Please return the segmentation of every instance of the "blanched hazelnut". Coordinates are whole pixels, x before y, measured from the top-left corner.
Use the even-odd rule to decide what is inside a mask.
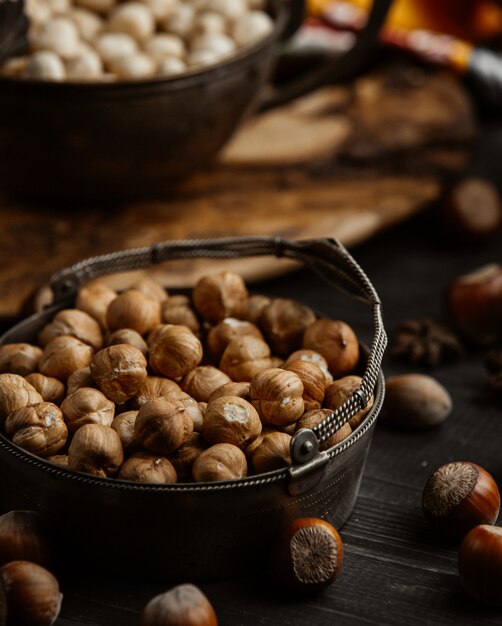
[[[96,389],[84,387],[67,396],[61,405],[61,409],[65,417],[66,423],[71,431],[75,432],[85,424],[96,423],[107,426],[111,425],[114,417],[115,407],[114,403],[106,397],[103,393]]]
[[[25,510],[14,510],[0,516],[0,565],[17,560],[27,560],[45,566],[49,564],[52,558],[52,553],[47,525],[39,514],[33,511]]]
[[[142,292],[146,296],[157,300],[161,303],[168,298],[168,294],[162,285],[157,281],[146,275],[136,281],[132,287],[132,289]],[[148,51],[145,46],[145,50],[149,55]],[[151,40],[149,38],[149,43]]]
[[[111,426],[118,434],[120,438],[124,452],[127,453],[135,449],[139,445],[135,437],[134,427],[138,411],[132,410],[134,411],[128,411],[118,414],[112,421]]]
[[[16,374],[4,373],[0,375],[0,425],[3,426],[6,418],[10,413],[18,409],[26,406],[43,402],[43,398],[32,385],[27,382],[23,377]]]
[[[90,366],[88,366],[77,370],[70,375],[67,380],[67,396],[72,394],[79,389],[83,387],[98,388],[91,374]]]
[[[188,39],[193,26],[195,15],[196,14],[195,9],[191,4],[185,3],[178,3],[170,13],[163,19],[161,19],[160,24],[164,31],[177,35],[184,39]]]
[[[155,27],[155,23],[153,15],[147,5],[139,2],[131,1],[127,1],[117,5],[110,14],[108,20],[108,24],[110,31],[124,33],[129,35],[139,42],[143,41],[149,37],[153,32]]]
[[[264,38],[273,31],[274,24],[270,16],[263,11],[248,11],[239,17],[233,25],[232,36],[238,46],[243,46],[251,44]]]
[[[4,623],[10,626],[50,626],[55,623],[60,611],[62,599],[57,579],[44,567],[28,561],[17,560],[3,565],[0,569],[0,590],[4,603],[3,610],[8,616]]]
[[[170,324],[187,326],[197,337],[200,333],[200,323],[191,305],[190,300],[186,295],[175,295],[170,297],[161,304],[161,319],[164,324]]]
[[[250,403],[239,397],[224,396],[209,402],[204,417],[202,429],[202,434],[208,443],[212,444],[221,443],[230,443],[244,449],[261,433],[262,427],[259,415]]]
[[[225,18],[222,14],[212,11],[201,11],[196,16],[194,22],[192,33],[195,37],[211,34],[220,34],[226,32],[227,23]]]
[[[95,48],[102,59],[105,65],[109,68],[118,60],[132,55],[138,53],[138,44],[133,38],[126,34],[120,33],[102,33],[95,39]],[[119,323],[115,328],[127,326],[127,324]],[[108,319],[105,316],[105,321]]]
[[[292,437],[288,434],[282,432],[274,431],[265,435],[260,445],[252,452],[251,459],[253,468],[256,473],[262,473],[276,470],[291,465],[291,454],[290,449]]]
[[[226,18],[231,21],[234,21],[242,15],[246,13],[247,9],[247,0],[208,0],[206,4],[206,9],[220,13]]]
[[[216,64],[221,60],[220,56],[216,52],[209,50],[205,49],[201,49],[190,53],[187,58],[187,65],[190,67],[204,66],[208,66]]]
[[[273,300],[270,304],[264,307],[259,319],[259,325],[264,333],[273,353],[285,356],[300,348],[302,344],[302,340],[305,329],[315,321],[316,317],[313,311],[309,308],[291,299],[278,298]]]
[[[311,362],[299,360],[292,361],[287,365],[283,366],[285,370],[295,372],[300,378],[304,387],[303,395],[305,411],[310,411],[321,407],[324,399],[326,387],[326,379],[324,374],[319,367],[319,366]]]
[[[271,364],[270,357],[270,349],[267,343],[261,339],[249,335],[234,339],[227,346],[222,356],[220,363],[220,369],[229,375],[231,379],[238,382],[249,381],[259,372],[269,368]]]
[[[42,354],[42,350],[37,346],[26,343],[12,343],[0,346],[0,373],[11,373],[25,376],[38,370],[38,363]]]
[[[26,78],[41,80],[46,80],[59,81],[64,80],[66,75],[64,63],[57,54],[49,50],[40,50],[30,55],[24,68],[23,75]]]
[[[303,341],[303,347],[309,349],[319,352],[326,359],[330,373],[335,377],[343,376],[352,372],[357,365],[359,358],[359,345],[357,337],[351,327],[343,321],[326,319],[319,319],[308,326],[305,331]]]
[[[92,281],[81,287],[77,295],[75,307],[87,313],[92,317],[97,320],[102,328],[106,328],[106,312],[110,303],[117,297],[117,293],[112,289],[103,283],[98,281]]]
[[[253,336],[263,340],[263,336],[258,327],[250,322],[243,320],[239,320],[235,318],[225,318],[209,330],[206,341],[207,348],[212,359],[218,362],[221,358],[225,349],[231,341],[239,337],[246,336]]]
[[[181,391],[181,389],[177,383],[169,379],[155,376],[148,376],[141,386],[132,400],[131,403],[133,407],[138,409],[149,400],[161,398],[169,398],[173,393],[177,393]]]
[[[200,340],[194,335],[190,329],[184,326],[166,325],[156,332],[155,337],[150,345],[149,363],[154,371],[168,377],[176,379],[183,376],[198,365],[202,361],[203,349]]]
[[[212,323],[216,323],[221,320],[228,317],[235,317],[240,319],[245,316],[247,308],[248,292],[242,277],[232,272],[224,271],[219,273],[203,277],[195,285],[192,292],[192,299],[196,310],[203,318]]]
[[[76,56],[79,50],[79,33],[74,23],[66,17],[57,16],[51,18],[37,31],[33,35],[30,42],[33,49],[37,51],[50,51],[56,54],[63,59],[70,59]]]
[[[295,432],[303,428],[312,429],[333,413],[331,409],[315,409],[305,413],[295,425]],[[322,451],[326,450],[330,448],[346,438],[352,433],[352,428],[349,421],[340,428],[328,439],[321,444],[318,448]]]
[[[31,384],[42,397],[45,402],[52,402],[57,405],[59,405],[65,396],[65,387],[63,383],[57,379],[52,377],[48,377],[39,373],[35,372],[26,376],[26,381]]]
[[[237,479],[247,476],[247,463],[245,455],[240,448],[228,443],[221,443],[212,446],[200,454],[195,461],[192,469],[193,477],[196,482],[210,482]]]
[[[166,19],[173,13],[175,9],[178,4],[178,0],[143,0],[144,4],[149,7],[156,20],[161,21]]]
[[[353,394],[355,390],[360,388],[362,381],[362,377],[351,375],[336,380],[327,387],[324,402],[325,407],[332,410],[336,410]],[[372,407],[374,402],[373,394],[369,399],[366,407],[357,412],[348,422],[348,423],[354,431],[361,423]]]
[[[254,324],[258,324],[259,319],[262,312],[265,307],[271,303],[271,298],[264,295],[256,294],[254,295],[250,295],[248,300],[246,314],[244,319]]]
[[[153,453],[167,456],[190,438],[193,432],[193,423],[185,408],[179,403],[171,402],[163,398],[151,400],[140,407],[135,424],[135,436],[142,446]]]
[[[88,42],[92,41],[103,27],[103,20],[95,13],[83,8],[76,7],[71,9],[67,15],[73,22],[76,26],[80,36],[84,40]]]
[[[177,476],[175,468],[167,458],[146,452],[137,452],[129,457],[123,464],[119,471],[118,478],[124,480],[145,483],[153,483],[164,484],[177,482]]]
[[[231,54],[236,50],[236,44],[229,36],[224,33],[217,33],[209,33],[193,37],[191,41],[191,54],[202,52],[209,52],[213,54],[218,58],[222,58]]]
[[[217,626],[218,622],[213,608],[205,595],[196,587],[190,584],[177,585],[169,591],[154,597],[146,606],[141,616],[140,626]]]
[[[220,397],[227,396],[241,397],[250,403],[250,382],[230,382],[220,387],[214,391],[209,397],[208,402],[210,402]]]
[[[186,70],[186,66],[183,61],[176,57],[165,57],[158,62],[157,69],[157,74],[169,75],[173,75],[182,73]],[[187,325],[192,321],[188,319],[178,323],[182,324]],[[194,333],[198,334],[198,331],[194,329]]]
[[[67,79],[80,81],[100,79],[104,71],[103,65],[101,59],[98,54],[91,49],[85,49],[82,47],[78,55],[68,61],[66,65],[66,75]]]
[[[68,436],[68,430],[61,411],[55,404],[48,402],[38,404],[21,408],[9,414],[5,423],[5,428],[13,443],[35,455],[43,457],[54,454],[64,447]]]
[[[89,10],[98,13],[104,14],[109,12],[116,4],[117,0],[76,0],[76,4]]]
[[[107,398],[119,404],[124,402],[136,394],[147,377],[146,360],[142,353],[132,345],[121,344],[107,347],[95,354],[91,362],[91,375]]]
[[[137,331],[140,335],[144,335],[157,326],[160,322],[160,303],[156,300],[143,294],[143,293],[137,290],[128,290],[119,295],[109,304],[107,312],[107,325],[111,332],[123,328],[130,328]]]
[[[108,338],[107,345],[109,346],[123,344],[131,345],[141,351],[145,358],[148,356],[148,347],[142,336],[135,330],[125,328],[114,331]]]
[[[300,378],[296,373],[276,368],[272,368],[259,373],[251,379],[250,394],[252,403],[258,412],[263,423],[281,426],[286,426],[295,422],[300,418],[304,411],[303,390],[303,384]]]
[[[68,453],[68,466],[70,470],[83,472],[102,477],[115,476],[123,462],[123,451],[119,435],[110,427],[99,424],[86,424],[77,430],[71,442]]]
[[[198,366],[186,374],[181,383],[181,389],[198,401],[207,401],[212,392],[227,383],[231,382],[229,376],[220,370],[212,366]]]
[[[207,449],[208,445],[202,435],[198,432],[194,432],[190,438],[175,451],[169,455],[169,459],[173,465],[180,480],[187,480],[192,478],[192,468],[195,461],[202,452]]]
[[[65,309],[58,312],[50,323],[45,326],[39,334],[38,338],[40,343],[44,348],[53,338],[61,336],[72,336],[89,345],[95,350],[99,350],[103,344],[103,336],[98,322],[88,314],[78,309]]]
[[[94,352],[91,346],[82,342],[78,339],[72,336],[67,336],[63,335],[53,339],[48,343],[43,352],[39,365],[39,369],[41,373],[47,376],[54,377],[64,381],[74,372],[79,369],[89,366]]]

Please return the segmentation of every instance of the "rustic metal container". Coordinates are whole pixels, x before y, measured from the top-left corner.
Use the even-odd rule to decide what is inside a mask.
[[[365,359],[362,385],[347,402],[313,430],[302,429],[292,438],[292,467],[232,481],[162,485],[141,484],[112,479],[104,479],[62,469],[21,449],[0,433],[0,504],[4,510],[31,509],[39,511],[56,533],[64,554],[74,563],[77,559],[107,573],[112,571],[131,576],[159,576],[175,580],[195,580],[221,578],[249,571],[262,560],[275,533],[286,521],[303,516],[316,516],[329,520],[337,527],[343,525],[353,509],[373,431],[384,398],[384,382],[380,367],[386,340],[378,297],[365,274],[345,249],[333,239],[292,242],[278,238],[257,237],[173,242],[92,258],[57,274],[52,281],[55,300],[52,306],[18,324],[0,338],[0,344],[19,341],[33,341],[41,328],[63,307],[71,306],[79,285],[91,278],[113,272],[141,268],[160,261],[194,257],[227,258],[261,255],[272,255],[300,260],[330,284],[367,303],[373,313],[374,337]],[[319,452],[319,445],[364,406],[373,393],[374,404],[362,423],[349,437],[325,452]]]

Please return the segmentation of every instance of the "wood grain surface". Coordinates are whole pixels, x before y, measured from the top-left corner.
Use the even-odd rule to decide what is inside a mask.
[[[174,190],[169,198],[113,206],[104,199],[101,206],[83,206],[76,200],[73,206],[28,205],[9,199],[0,199],[0,318],[14,317],[53,272],[89,256],[132,247],[149,245],[162,240],[236,235],[277,234],[292,238],[335,236],[348,245],[359,243],[377,232],[417,212],[438,197],[444,184],[464,167],[469,155],[469,143],[476,130],[470,103],[461,86],[448,74],[428,72],[414,65],[398,63],[360,79],[350,86],[327,88],[283,108],[249,120],[211,169],[197,174]],[[208,267],[205,262],[196,261],[157,267],[152,271],[166,286],[191,284]],[[253,259],[232,266],[249,280],[256,280],[287,271],[288,265]],[[111,285],[123,288],[138,278],[138,274],[110,278]]]

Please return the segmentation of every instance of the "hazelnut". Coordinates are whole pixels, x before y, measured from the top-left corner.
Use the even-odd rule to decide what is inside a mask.
[[[230,443],[242,449],[246,448],[261,432],[262,426],[259,415],[250,403],[239,397],[224,396],[209,402],[204,417],[202,429],[202,434],[208,443],[212,444],[221,443]]]
[[[333,412],[331,409],[315,409],[305,413],[295,425],[295,431],[305,428],[312,430],[314,428]],[[352,432],[352,428],[349,422],[347,422],[318,447],[322,451],[327,450],[347,438]]]
[[[73,393],[67,396],[61,405],[61,409],[63,413],[69,429],[74,433],[85,424],[90,424],[95,423],[110,426],[114,418],[115,406],[113,402],[97,389],[82,387]]]
[[[138,411],[132,410],[134,411],[127,411],[119,414],[112,420],[111,427],[118,433],[125,453],[131,452],[133,450],[138,446],[135,436],[134,427]]]
[[[264,332],[272,351],[280,355],[285,356],[300,348],[302,344],[302,340],[305,329],[315,321],[316,317],[313,311],[309,308],[291,299],[278,298],[273,300],[263,309],[259,319],[259,326]]]
[[[351,327],[342,321],[326,319],[319,319],[308,326],[305,331],[303,339],[303,348],[310,349],[318,352],[325,357],[328,364],[328,368],[331,374],[335,377],[340,377],[349,374],[356,368],[359,358],[359,345],[357,337]]]
[[[70,395],[79,389],[83,387],[96,388],[97,386],[91,374],[90,366],[88,366],[77,370],[70,375],[67,380],[67,395]]]
[[[13,443],[34,454],[43,457],[54,454],[64,447],[68,436],[68,430],[61,411],[55,404],[47,402],[34,405],[23,407],[14,411],[8,415],[5,425],[6,432],[11,438]]]
[[[42,354],[41,348],[27,343],[13,343],[0,346],[0,373],[8,373],[17,374],[21,376],[25,376],[38,370],[38,364]]]
[[[65,67],[62,59],[54,52],[50,50],[41,50],[33,53],[28,57],[22,76],[26,78],[30,78],[39,80],[58,81],[62,80],[66,77]]]
[[[256,374],[251,381],[250,394],[252,403],[258,412],[263,423],[284,426],[294,423],[300,418],[304,411],[303,386],[301,379],[296,373],[276,368],[272,368]]]
[[[262,473],[272,471],[286,467],[291,464],[291,454],[290,450],[292,437],[289,434],[277,431],[273,431],[264,435],[262,442],[251,454],[251,460],[253,468],[256,473]]]
[[[244,318],[254,324],[258,324],[259,319],[262,312],[265,307],[271,303],[271,299],[267,296],[257,294],[259,295],[251,295],[248,300],[247,306],[247,310]]]
[[[230,376],[231,379],[238,382],[249,381],[259,372],[269,368],[271,363],[270,358],[270,349],[267,343],[261,339],[251,336],[244,336],[234,339],[229,343],[222,356],[220,363],[220,369]]]
[[[93,281],[88,283],[80,288],[77,296],[75,306],[79,309],[87,313],[99,322],[102,329],[107,328],[106,321],[106,314],[109,304],[117,297],[117,293],[112,289],[103,283],[98,281]]]
[[[181,391],[181,389],[177,383],[169,379],[155,376],[148,376],[142,384],[134,397],[131,401],[132,407],[138,409],[149,400],[160,398],[169,398],[173,393],[177,393]]]
[[[248,292],[242,277],[234,273],[228,271],[224,271],[219,273],[200,278],[194,287],[192,293],[192,298],[196,311],[206,320],[214,324],[223,319],[229,317],[236,317],[242,319],[246,313],[248,296]]]
[[[494,606],[500,606],[502,602],[500,591],[502,583],[502,528],[496,526],[483,524],[475,527],[465,536],[459,548],[458,561],[458,568],[461,584],[468,594],[478,601]]]
[[[144,448],[156,454],[167,455],[178,448],[189,439],[193,431],[193,422],[185,408],[179,403],[162,398],[146,402],[140,407],[135,424],[135,436]]]
[[[500,508],[500,494],[496,483],[491,475],[481,467],[471,462],[452,462],[441,466],[430,476],[424,488],[422,499],[422,508],[425,516],[431,525],[445,535],[459,539],[463,538],[472,528],[480,524],[495,524]]]
[[[85,312],[78,309],[63,309],[56,314],[52,321],[45,326],[38,335],[39,343],[44,347],[53,339],[60,336],[72,336],[89,345],[95,350],[99,350],[103,344],[103,338],[100,326],[95,319]]]
[[[169,455],[169,459],[173,465],[180,480],[188,480],[192,478],[192,470],[193,464],[200,454],[208,447],[202,435],[198,432],[194,432],[190,438],[175,451]]]
[[[200,323],[195,312],[192,307],[189,297],[184,295],[173,295],[161,303],[161,319],[164,324],[182,325],[188,327],[197,337],[200,333]]]
[[[168,298],[168,294],[164,288],[160,283],[153,279],[148,276],[144,276],[141,278],[132,285],[132,289],[139,291],[146,296],[154,299],[162,303],[162,302]]]
[[[452,406],[452,401],[446,389],[432,377],[420,374],[407,374],[389,378],[386,382],[386,395],[384,403],[384,419],[391,425],[406,429],[424,429],[434,427],[442,423],[450,413]]]
[[[343,545],[339,534],[333,526],[324,520],[316,518],[300,518],[292,521],[283,529],[274,547],[274,565],[275,572],[280,581],[288,587],[301,592],[316,592],[334,582],[340,571],[343,561]]]
[[[7,619],[6,624],[10,626],[51,626],[56,620],[60,612],[62,597],[57,579],[45,568],[29,561],[17,560],[3,565],[0,569],[0,596],[4,596]]]
[[[83,472],[102,477],[112,476],[116,475],[123,461],[123,451],[119,435],[110,427],[95,423],[93,424],[86,424],[77,430],[70,444],[68,454],[68,469]]]
[[[139,349],[127,344],[122,344],[107,347],[95,354],[91,362],[91,375],[107,398],[119,404],[124,402],[136,394],[147,377],[147,361]]]
[[[482,267],[475,271],[457,279],[450,285],[446,295],[448,313],[453,323],[459,332],[471,341],[482,345],[490,343],[502,336],[502,266],[497,264],[490,264]]]
[[[63,383],[57,379],[52,377],[48,377],[42,374],[34,372],[26,376],[26,381],[34,387],[42,397],[45,402],[52,402],[55,404],[59,405],[63,399],[66,391]]]
[[[362,381],[361,377],[355,375],[351,375],[340,378],[334,381],[327,387],[324,402],[325,407],[334,411],[340,407],[356,390],[360,388]],[[372,394],[365,408],[357,412],[348,422],[348,423],[354,431],[362,422],[372,407],[374,402],[374,398]]]
[[[202,344],[189,328],[183,326],[165,325],[155,333],[155,336],[150,346],[149,364],[155,372],[162,374],[167,377],[176,379],[183,376],[198,365],[202,361],[203,351]]]
[[[143,294],[140,290],[129,290],[120,294],[109,304],[106,315],[107,325],[110,331],[114,331],[122,328],[129,328],[137,331],[140,335],[144,335],[157,326],[160,322],[160,303],[156,300]]]
[[[47,567],[52,558],[47,526],[39,514],[33,511],[14,510],[0,516],[0,565],[16,560],[28,560]]]
[[[297,374],[303,383],[304,388],[303,395],[305,411],[309,411],[320,408],[324,399],[326,387],[326,379],[324,374],[319,367],[319,366],[311,362],[299,360],[293,361],[283,367],[287,371],[291,371]]]
[[[226,396],[230,396],[239,397],[244,399],[250,402],[250,382],[231,382],[225,384],[213,391],[208,399],[208,403],[220,397]]]
[[[274,24],[271,17],[263,11],[247,11],[237,19],[232,29],[232,36],[236,43],[239,47],[252,44],[265,37],[272,32],[274,28]]]
[[[124,480],[145,483],[173,483],[177,482],[177,477],[175,468],[167,458],[146,452],[137,452],[129,457],[123,464],[119,471],[118,478]]]
[[[240,448],[228,443],[220,443],[212,446],[200,454],[195,461],[192,469],[193,477],[196,482],[210,482],[242,478],[247,475],[247,463],[245,455]]]
[[[46,458],[45,460],[61,468],[68,469],[68,455],[63,454],[60,454],[56,455],[52,455]]]
[[[142,3],[133,1],[128,1],[119,4],[112,10],[109,16],[108,23],[109,29],[113,32],[125,33],[129,35],[139,42],[146,40],[154,31],[155,27],[155,22],[154,17],[148,6]]]
[[[333,377],[329,371],[326,359],[320,354],[313,350],[301,349],[295,351],[289,355],[285,363],[286,367],[290,363],[297,360],[311,362],[319,366],[319,367],[326,377],[326,386],[333,382]]]
[[[207,401],[212,392],[227,383],[231,382],[229,376],[220,370],[212,366],[199,366],[187,373],[181,382],[181,389],[198,401]]]
[[[112,333],[108,338],[107,344],[108,346],[124,344],[132,345],[139,350],[148,359],[148,347],[144,339],[137,331],[125,328],[127,329],[119,329]]]
[[[44,349],[40,362],[39,367],[40,372],[45,375],[57,378],[64,381],[74,372],[79,369],[89,366],[94,352],[91,346],[82,342],[78,339],[72,336],[59,336],[51,340]]]
[[[232,340],[247,335],[253,336],[263,340],[263,336],[258,327],[250,322],[233,318],[225,318],[209,330],[206,341],[207,348],[210,356],[213,360],[219,362],[225,349]]]
[[[193,429],[198,432],[201,432],[203,421],[203,416],[201,408],[198,402],[188,394],[182,391],[174,391],[167,399],[183,408],[191,419],[193,423]]]
[[[174,587],[169,591],[154,597],[146,606],[141,616],[140,626],[178,626],[182,624],[186,626],[217,626],[218,622],[213,608],[206,596],[196,587],[190,584],[184,584]]]
[[[18,409],[26,406],[43,402],[43,398],[32,385],[27,382],[23,377],[15,374],[4,373],[0,375],[0,425],[3,425],[7,416],[12,412]]]
[[[198,405],[198,406],[202,415],[203,417],[207,409],[207,402],[200,402],[199,400]],[[194,424],[194,428],[195,430],[195,426]]]

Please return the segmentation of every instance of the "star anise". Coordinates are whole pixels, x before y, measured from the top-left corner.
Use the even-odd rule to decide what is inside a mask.
[[[455,333],[446,326],[428,318],[418,320],[406,320],[401,323],[395,332],[392,350],[392,355],[414,364],[422,364],[431,368],[437,367],[443,363],[456,360],[464,354],[463,346]]]

